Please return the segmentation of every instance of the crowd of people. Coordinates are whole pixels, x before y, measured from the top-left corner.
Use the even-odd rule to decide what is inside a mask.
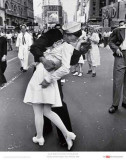
[[[0,30],[0,81],[1,87],[7,82],[4,73],[7,66],[6,58],[7,54],[7,42],[9,50],[13,50],[11,43],[15,43],[18,48],[18,56],[21,65],[20,69],[23,73],[28,71],[28,61],[30,52],[33,54],[35,63],[34,72],[28,84],[25,94],[23,102],[33,107],[34,114],[35,118],[35,123],[36,131],[35,135],[32,139],[33,143],[37,143],[41,146],[45,144],[44,134],[51,131],[52,129],[51,121],[56,125],[60,143],[62,145],[67,145],[69,151],[72,148],[76,135],[73,133],[69,115],[66,103],[63,100],[63,94],[61,84],[61,79],[71,71],[74,76],[83,77],[83,64],[87,61],[89,68],[86,74],[92,74],[92,77],[96,77],[96,67],[100,65],[100,52],[99,47],[102,39],[104,39],[104,48],[109,44],[114,53],[115,59],[114,67],[113,96],[113,103],[109,110],[109,113],[115,113],[118,107],[120,101],[122,85],[124,84],[123,95],[123,101],[122,106],[126,108],[126,92],[125,88],[126,86],[125,81],[126,57],[125,32],[126,28],[124,22],[120,21],[120,26],[111,33],[104,32],[101,37],[99,32],[96,28],[91,28],[87,31],[84,25],[79,24],[81,23],[73,22],[67,23],[62,26],[58,24],[53,28],[46,29],[41,32],[32,32],[27,30],[27,27],[24,23],[21,27],[20,33],[11,33],[3,34]]]

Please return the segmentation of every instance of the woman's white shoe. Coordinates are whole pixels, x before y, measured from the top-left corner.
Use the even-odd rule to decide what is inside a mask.
[[[78,75],[78,72],[74,72],[76,73],[73,73],[73,77],[74,76]]]
[[[66,141],[68,146],[68,150],[70,150],[73,145],[73,140],[75,140],[76,136],[74,133],[70,132],[69,131],[66,137]]]
[[[37,137],[33,137],[32,139],[34,143],[39,143],[40,146],[43,146],[45,141],[44,142],[44,138],[42,137],[38,139]]]
[[[84,74],[80,73],[79,72],[78,77],[80,77]]]

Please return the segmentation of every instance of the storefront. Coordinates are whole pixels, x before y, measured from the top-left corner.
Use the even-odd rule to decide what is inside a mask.
[[[0,29],[4,30],[3,29],[4,27],[5,15],[4,9],[0,8]]]

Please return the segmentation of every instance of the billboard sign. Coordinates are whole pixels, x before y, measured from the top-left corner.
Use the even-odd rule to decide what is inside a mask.
[[[104,7],[103,6],[102,13],[102,17],[103,19],[116,18],[118,17],[118,3],[115,3],[115,4]]]
[[[55,23],[59,23],[59,18],[58,11],[47,11],[47,16],[49,25],[50,24]]]

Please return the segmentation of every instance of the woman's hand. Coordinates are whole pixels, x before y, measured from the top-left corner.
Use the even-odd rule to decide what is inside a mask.
[[[1,60],[2,62],[6,61],[6,55],[4,55]]]
[[[51,84],[46,81],[47,80],[42,80],[44,81],[40,84],[42,87],[42,88],[46,88]]]

